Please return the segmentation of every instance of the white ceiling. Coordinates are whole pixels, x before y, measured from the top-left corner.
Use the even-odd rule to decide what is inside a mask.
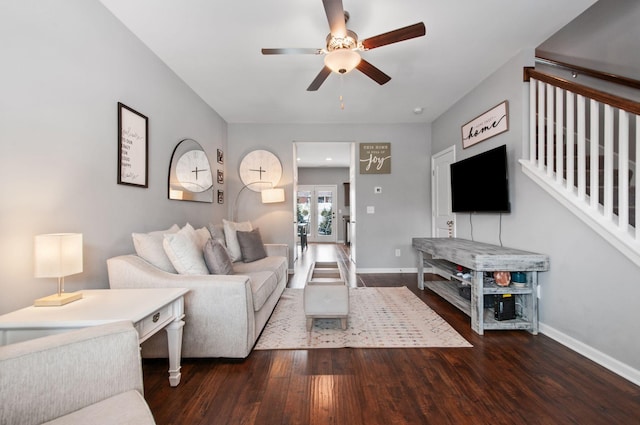
[[[382,87],[357,70],[342,76],[332,73],[316,93],[305,90],[323,67],[323,57],[314,55],[261,55],[261,48],[307,47],[324,48],[329,26],[321,0],[257,0],[241,2],[213,0],[99,0],[154,52],[228,123],[402,123],[431,122],[479,83],[523,48],[533,49],[592,4],[596,0],[386,0],[343,0],[344,9],[350,13],[348,28],[356,32],[361,40],[421,21],[426,25],[426,36],[381,47],[362,53],[362,57],[393,78]],[[339,95],[344,97],[344,109],[340,108]],[[423,114],[414,114],[414,108],[423,108]]]
[[[297,167],[335,167],[348,168],[350,164],[351,143],[345,142],[298,142],[296,145]]]

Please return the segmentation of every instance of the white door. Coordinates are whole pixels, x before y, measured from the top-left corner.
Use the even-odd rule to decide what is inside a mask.
[[[297,193],[297,199],[298,209],[303,217],[302,221],[309,223],[309,233],[307,239],[310,242],[328,242],[337,243],[336,220],[336,205],[337,185],[299,185]]]
[[[320,242],[330,242],[337,243],[336,220],[337,185],[331,185],[329,186],[315,186],[315,227],[312,231],[313,236],[311,241]]]
[[[455,162],[455,145],[432,156],[431,164],[432,166],[432,233],[434,237],[456,237],[455,215],[451,211],[450,163]]]

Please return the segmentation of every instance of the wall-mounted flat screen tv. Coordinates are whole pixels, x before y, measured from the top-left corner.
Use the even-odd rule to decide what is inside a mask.
[[[453,213],[499,213],[510,212],[506,144],[460,161],[450,164],[452,208]]]

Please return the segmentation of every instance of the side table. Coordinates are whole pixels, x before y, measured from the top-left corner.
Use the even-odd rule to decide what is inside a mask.
[[[184,311],[184,296],[189,290],[182,288],[157,288],[152,289],[117,289],[83,290],[83,299],[62,306],[50,307],[28,307],[0,316],[0,346],[90,326],[125,320],[132,321],[138,333],[140,345],[163,328],[167,331],[169,354],[169,381],[171,386],[177,386],[181,378],[180,368]]]

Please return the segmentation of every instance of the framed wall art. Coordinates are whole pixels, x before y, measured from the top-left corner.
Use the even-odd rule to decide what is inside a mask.
[[[224,182],[224,174],[223,170],[218,169],[217,172],[217,183],[219,184],[223,184]]]
[[[118,164],[117,183],[120,184],[148,188],[148,118],[138,112],[119,102],[118,103]]]
[[[473,145],[507,131],[508,129],[508,101],[506,100],[462,126],[462,144],[465,149]]]
[[[224,154],[222,150],[221,149],[217,149],[217,161],[219,164],[223,164],[224,162]]]
[[[218,190],[217,193],[217,200],[218,204],[224,204],[224,191],[222,190]]]
[[[359,143],[359,174],[391,174],[391,143]]]

